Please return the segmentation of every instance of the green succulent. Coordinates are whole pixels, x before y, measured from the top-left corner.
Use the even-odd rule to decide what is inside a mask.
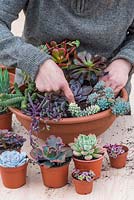
[[[69,108],[68,109],[71,114],[72,117],[79,117],[92,115],[98,113],[100,111],[100,107],[97,105],[92,105],[88,107],[87,108],[82,110],[78,105],[79,104],[74,103],[70,103],[69,106]]]
[[[73,154],[75,157],[79,157],[81,159],[87,160],[96,159],[100,157],[101,157],[104,152],[103,148],[97,147],[97,139],[95,135],[93,134],[86,135],[82,134],[81,134],[77,137],[79,138],[75,138],[74,143],[71,143],[69,144],[72,150],[73,150]]]

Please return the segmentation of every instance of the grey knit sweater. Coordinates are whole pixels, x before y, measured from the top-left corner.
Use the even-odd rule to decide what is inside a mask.
[[[108,58],[123,58],[128,60],[129,62],[134,63],[134,31],[133,27],[134,13],[134,0],[60,0],[0,0],[0,63],[9,66],[15,65],[19,68],[24,69],[34,77],[37,72],[38,68],[46,59],[50,58],[50,56],[43,53],[36,47],[43,42],[54,40],[59,42],[66,38],[73,40],[78,39],[81,43],[81,50],[85,49],[93,54],[100,54]],[[26,16],[25,26],[22,38],[13,36],[10,31],[12,22],[18,17],[18,13],[23,9]]]

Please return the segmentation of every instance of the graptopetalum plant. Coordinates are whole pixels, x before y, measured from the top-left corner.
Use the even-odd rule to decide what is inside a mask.
[[[56,137],[53,135],[51,135],[45,142],[45,143],[42,148],[43,149],[37,148],[33,148],[31,151],[31,156],[36,160],[39,165],[44,165],[48,167],[58,167],[64,165],[66,163],[70,162],[72,157],[72,151],[70,147],[65,146],[65,145],[60,137]]]
[[[97,139],[95,135],[93,134],[86,135],[82,134],[81,134],[76,138],[74,139],[74,143],[70,143],[69,145],[73,151],[73,155],[79,159],[84,160],[89,160],[96,159],[100,157],[104,154],[104,148],[102,148],[98,146],[97,145]]]
[[[4,152],[2,151],[11,150],[20,150],[20,149],[23,145],[26,140],[24,137],[7,130],[0,130],[0,153]]]

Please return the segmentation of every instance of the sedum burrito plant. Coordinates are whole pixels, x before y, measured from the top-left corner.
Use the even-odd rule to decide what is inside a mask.
[[[81,134],[76,138],[74,139],[74,143],[70,143],[69,145],[73,151],[73,155],[79,159],[84,160],[89,160],[96,159],[100,157],[104,154],[104,149],[98,146],[97,143],[97,139],[95,135],[91,134],[87,135]]]
[[[36,160],[39,165],[44,165],[48,167],[58,167],[63,165],[71,161],[72,155],[72,151],[70,147],[68,147],[65,145],[60,137],[55,137],[54,135],[50,135],[52,136],[48,137],[43,146],[42,149],[37,148],[33,148],[31,151],[31,156]]]
[[[74,169],[72,173],[72,177],[78,180],[83,181],[91,182],[94,178],[95,176],[94,172],[92,170],[88,171],[81,171],[78,169]]]
[[[4,167],[13,168],[21,166],[28,162],[28,160],[27,156],[25,152],[20,153],[16,151],[7,151],[3,152],[0,156],[0,166]]]
[[[0,130],[0,153],[4,152],[2,151],[13,150],[20,150],[20,149],[23,145],[26,140],[24,137],[19,135],[7,130]]]
[[[107,149],[107,154],[108,152],[109,157],[116,158],[117,158],[117,156],[122,154],[126,151],[124,150],[122,145],[114,144],[107,144],[103,147]]]

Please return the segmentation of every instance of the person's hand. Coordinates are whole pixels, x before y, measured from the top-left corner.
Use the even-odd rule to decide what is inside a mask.
[[[126,84],[128,80],[128,76],[131,69],[131,64],[127,61],[123,59],[118,59],[114,61],[105,69],[106,70],[104,71],[109,73],[100,79],[106,82],[106,87],[112,87],[114,91],[115,95],[117,95],[120,91]]]
[[[41,92],[48,92],[55,91],[53,92],[63,91],[69,103],[71,103],[75,102],[73,93],[69,87],[67,80],[65,79],[63,71],[61,70],[55,62],[50,59],[49,59],[45,61],[43,65],[41,65],[38,73],[35,80],[36,85],[37,89]]]

